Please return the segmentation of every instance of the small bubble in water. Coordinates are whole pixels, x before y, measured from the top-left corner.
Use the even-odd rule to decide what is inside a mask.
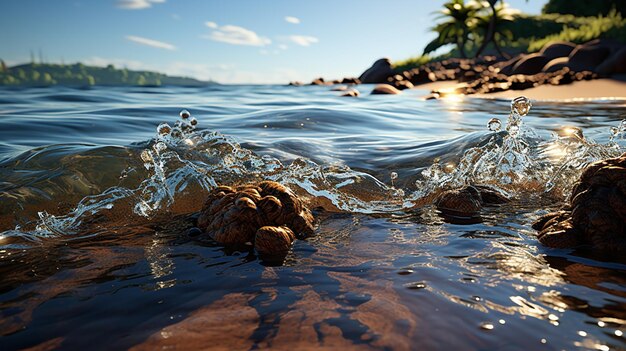
[[[165,143],[161,142],[157,142],[153,147],[157,152],[161,152],[167,149],[167,147]]]
[[[398,174],[395,172],[391,172],[390,175],[391,180],[396,180],[398,178]]]
[[[532,106],[532,104],[530,100],[524,96],[521,96],[514,99],[511,104],[511,112],[520,116],[525,116],[529,113],[530,109]]]
[[[611,135],[614,137],[618,135],[620,131],[619,130],[617,127],[611,127],[610,130]]]
[[[179,114],[181,118],[186,119],[190,117],[190,112],[188,110],[184,109],[183,109]]]
[[[493,330],[494,328],[494,324],[490,322],[484,322],[480,324],[480,328],[484,329],[485,330]]]
[[[189,122],[192,126],[196,126],[198,122],[196,118],[192,117]]]
[[[501,123],[500,119],[496,118],[491,118],[488,123],[488,129],[493,132],[499,132],[501,128]]]
[[[182,136],[182,130],[179,128],[173,128],[171,132],[171,136],[174,138],[181,138]]]
[[[172,129],[171,128],[168,123],[161,123],[157,128],[157,133],[160,135],[166,135],[170,133]]]

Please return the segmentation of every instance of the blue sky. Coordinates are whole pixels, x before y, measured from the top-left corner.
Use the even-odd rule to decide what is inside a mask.
[[[294,80],[309,81],[315,77],[338,78],[358,75],[380,56],[398,60],[418,55],[427,43],[436,36],[428,30],[435,24],[435,17],[445,0],[327,0],[305,1],[283,0],[121,0],[0,0],[0,57],[10,65],[30,61],[31,50],[38,58],[40,49],[47,62],[80,62],[97,65],[113,64],[121,68],[158,70],[169,74],[216,80],[222,83],[284,83]],[[528,13],[539,13],[545,1],[531,0],[507,0],[508,5]]]

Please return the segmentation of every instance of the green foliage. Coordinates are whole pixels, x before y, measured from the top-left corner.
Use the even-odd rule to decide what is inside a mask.
[[[626,21],[616,10],[612,10],[607,16],[603,16],[580,18],[567,24],[564,24],[560,32],[537,39],[533,39],[529,42],[528,49],[531,52],[540,50],[546,44],[553,41],[568,41],[576,43],[582,43],[599,38],[607,38],[622,41],[626,41]]]
[[[473,23],[476,19],[477,14],[481,7],[477,2],[471,1],[466,4],[464,0],[452,0],[444,4],[444,8],[440,13],[439,18],[444,19],[444,21],[437,24],[432,30],[438,33],[438,37],[429,43],[424,50],[423,54],[425,55],[445,45],[452,44],[456,44],[457,48],[462,55],[465,56],[465,47],[473,27]]]
[[[48,86],[56,84],[70,86],[115,85],[155,86],[166,85],[200,86],[214,83],[212,82],[204,82],[189,78],[177,77],[171,77],[160,73],[145,71],[130,71],[126,69],[116,69],[112,64],[105,67],[86,66],[80,63],[70,65],[48,64],[25,64],[0,70],[0,85],[31,86]]]
[[[623,15],[626,15],[626,0],[592,0],[594,1],[586,0],[549,0],[544,6],[542,10],[543,13],[571,14],[577,16],[587,16],[608,15],[613,9]]]

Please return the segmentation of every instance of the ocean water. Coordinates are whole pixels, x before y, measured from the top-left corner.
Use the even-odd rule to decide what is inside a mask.
[[[243,86],[212,86],[204,88],[40,88],[0,89],[0,350],[37,346],[41,349],[253,349],[530,350],[626,350],[626,260],[581,250],[556,250],[538,244],[531,223],[539,216],[562,205],[573,182],[587,163],[625,152],[626,101],[533,101],[528,115],[511,113],[511,101],[456,97],[424,101],[425,91],[411,90],[397,96],[369,96],[370,86],[360,86],[361,98],[345,98],[325,87]],[[234,251],[205,238],[186,235],[207,191],[217,184],[244,183],[263,179],[280,181],[302,196],[314,210],[317,219],[315,237],[297,241],[283,264],[264,262],[252,252]],[[439,191],[470,183],[490,184],[513,199],[503,206],[484,208],[479,219],[446,218],[431,205]],[[184,108],[198,123],[178,117]]]

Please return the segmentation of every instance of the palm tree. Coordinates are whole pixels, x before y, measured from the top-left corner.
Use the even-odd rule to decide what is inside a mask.
[[[491,11],[490,15],[477,16],[476,30],[477,29],[483,33],[483,40],[475,55],[476,58],[483,52],[487,45],[491,42],[500,55],[508,58],[508,55],[502,51],[498,43],[504,37],[511,38],[513,34],[507,27],[507,25],[513,22],[513,14],[516,12],[506,7],[504,2],[500,0],[499,7],[497,4],[498,0],[487,0]]]
[[[432,30],[438,33],[438,37],[429,43],[424,50],[424,54],[431,52],[442,46],[449,44],[456,44],[460,54],[464,58],[468,57],[465,50],[469,35],[472,30],[472,21],[474,21],[480,8],[475,1],[471,1],[466,4],[464,0],[453,0],[444,4],[444,8],[438,18],[445,18],[445,21],[436,25]]]

